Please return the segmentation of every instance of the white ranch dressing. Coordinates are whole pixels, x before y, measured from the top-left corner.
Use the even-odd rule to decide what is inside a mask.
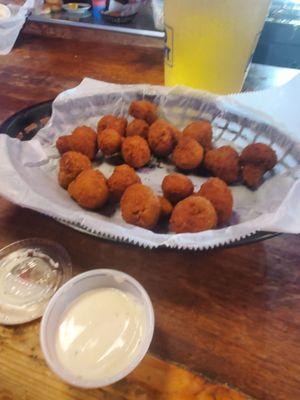
[[[56,350],[58,358],[62,365],[66,369],[76,377],[81,379],[94,380],[101,378],[108,378],[117,374],[129,365],[139,353],[140,344],[145,334],[146,320],[145,309],[135,298],[132,294],[113,288],[101,288],[86,292],[73,302],[63,315],[57,332],[56,343]]]

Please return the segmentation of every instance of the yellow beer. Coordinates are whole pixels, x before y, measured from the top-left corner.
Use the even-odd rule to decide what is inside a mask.
[[[166,35],[165,58],[165,84],[169,86],[180,84],[222,94],[226,94],[241,91],[248,65],[258,40],[269,8],[270,0],[165,0],[165,23]]]

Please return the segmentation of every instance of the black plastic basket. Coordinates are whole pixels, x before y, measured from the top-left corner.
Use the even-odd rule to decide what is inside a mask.
[[[48,121],[51,115],[52,109],[52,104],[53,100],[49,100],[24,109],[16,113],[7,119],[0,127],[0,133],[9,135],[10,137],[17,138],[21,140],[31,140],[36,134]],[[259,232],[250,236],[233,243],[221,247],[233,247],[252,243],[272,238],[279,235],[278,233],[270,232]],[[86,232],[75,225],[65,224],[71,226],[75,229],[91,234],[90,232]],[[59,221],[63,223],[65,221]]]
[[[51,115],[52,109],[52,104],[53,100],[49,100],[30,107],[25,108],[8,118],[0,127],[0,133],[5,133],[11,137],[18,138],[21,140],[28,140],[32,139],[41,128],[46,125]]]

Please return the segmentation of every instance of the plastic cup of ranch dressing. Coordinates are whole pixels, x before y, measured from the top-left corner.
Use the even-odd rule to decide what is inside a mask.
[[[40,334],[41,347],[47,363],[54,373],[66,382],[72,385],[84,388],[99,388],[115,383],[129,374],[140,362],[148,350],[153,336],[154,324],[154,314],[150,298],[143,287],[132,277],[122,272],[109,269],[98,269],[89,271],[76,276],[63,285],[54,295],[50,301],[42,318]]]

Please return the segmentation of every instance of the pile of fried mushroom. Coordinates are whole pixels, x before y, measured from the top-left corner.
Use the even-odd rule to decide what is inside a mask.
[[[147,229],[155,229],[160,221],[168,221],[170,231],[175,233],[198,232],[229,224],[233,210],[233,197],[229,185],[241,182],[251,189],[257,189],[262,182],[264,174],[277,164],[277,156],[273,149],[264,143],[254,143],[247,146],[240,154],[231,146],[213,147],[212,142],[213,132],[211,122],[204,120],[193,121],[182,132],[165,120],[158,117],[157,105],[145,100],[132,101],[128,113],[132,117],[129,123],[126,118],[112,115],[105,115],[98,121],[97,132],[86,126],[78,127],[69,135],[59,137],[56,143],[57,149],[62,156],[60,160],[58,178],[59,183],[81,207],[90,210],[99,210],[109,203],[120,204],[122,217],[127,223]],[[148,165],[154,155],[159,159],[168,159],[175,165],[178,171],[165,176],[161,184],[163,196],[156,195],[151,188],[143,184],[136,170]],[[125,162],[115,167],[111,176],[107,179],[99,169],[94,169],[92,164],[99,150],[106,158],[120,154]],[[199,174],[203,173],[211,175],[196,193],[192,180],[186,175],[191,172]]]

